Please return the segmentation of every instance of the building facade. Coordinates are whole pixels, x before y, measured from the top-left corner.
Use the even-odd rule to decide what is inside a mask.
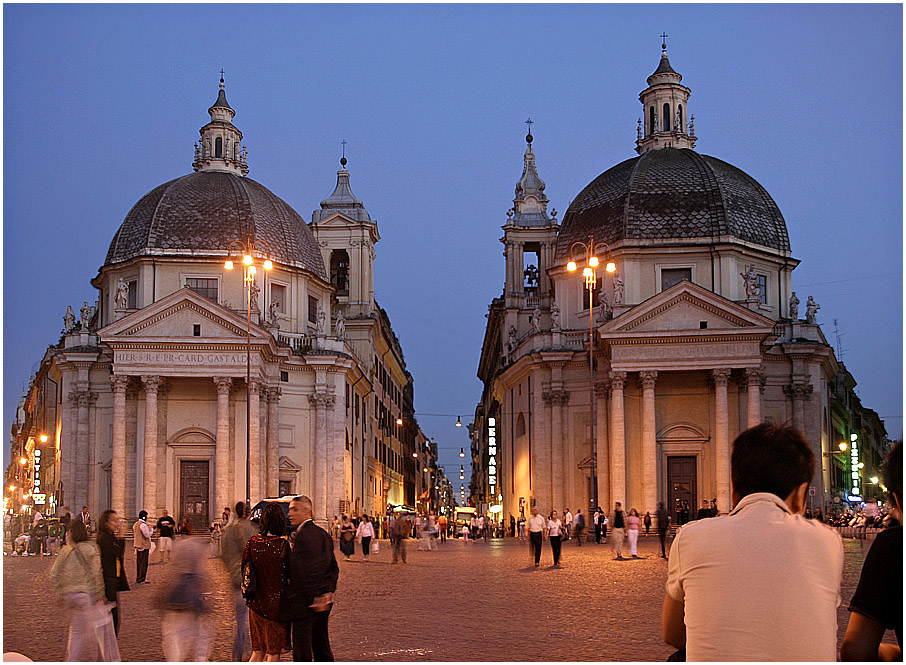
[[[351,190],[344,156],[334,192],[314,211],[310,226],[285,202],[248,176],[246,151],[222,82],[195,149],[193,172],[157,187],[138,201],[115,234],[103,265],[91,283],[100,293],[95,304],[67,310],[60,342],[49,347],[26,394],[11,436],[14,462],[8,474],[18,478],[9,509],[53,513],[86,505],[95,513],[109,506],[130,518],[145,508],[153,518],[165,508],[204,528],[237,500],[305,493],[313,499],[316,520],[326,521],[341,513],[382,513],[388,503],[416,504],[416,442],[425,438],[413,416],[413,383],[389,319],[375,299],[373,267],[379,227]],[[259,269],[251,275],[241,262],[243,251],[253,255]],[[224,268],[227,258],[235,259],[241,270]],[[234,240],[246,247],[236,254]]]
[[[523,171],[503,229],[505,272],[503,293],[490,304],[478,375],[484,386],[473,427],[471,504],[501,503],[503,515],[518,514],[536,502],[542,511],[622,506],[654,514],[659,500],[674,514],[685,501],[692,509],[713,498],[722,514],[731,509],[730,454],[733,437],[763,420],[792,424],[805,433],[821,465],[813,481],[815,502],[823,506],[833,502],[832,468],[842,464],[849,475],[851,462],[836,459],[843,430],[832,415],[836,398],[833,385],[840,367],[816,320],[817,303],[793,292],[792,273],[799,261],[792,256],[785,220],[771,197],[754,179],[732,165],[694,150],[697,139],[688,104],[691,92],[671,65],[664,46],[660,61],[639,98],[643,106],[635,144],[638,155],[606,170],[576,196],[560,223],[549,209],[544,183],[538,174],[531,132],[527,137]]]

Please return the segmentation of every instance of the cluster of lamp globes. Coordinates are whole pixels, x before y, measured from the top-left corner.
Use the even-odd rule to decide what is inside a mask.
[[[243,256],[242,262],[247,268],[249,275],[255,275],[257,271],[257,267],[255,266],[253,257],[248,253]],[[263,268],[268,271],[273,269],[273,265],[272,260],[268,259],[263,262]],[[224,262],[224,267],[226,270],[230,270],[234,269],[234,265],[233,260],[229,259]]]
[[[598,267],[601,264],[597,256],[591,256],[588,260],[588,265],[583,269],[582,273],[586,280],[586,281],[593,280],[595,276],[593,269]],[[607,261],[605,265],[605,271],[609,273],[614,273],[617,269],[616,263],[612,261]],[[574,273],[577,269],[577,265],[575,261],[572,260],[567,263],[567,270]]]

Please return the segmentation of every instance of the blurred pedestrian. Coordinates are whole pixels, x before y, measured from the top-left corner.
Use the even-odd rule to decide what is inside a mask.
[[[537,505],[531,506],[531,515],[528,519],[527,524],[527,528],[529,536],[531,549],[534,556],[534,566],[538,567],[540,563],[542,541],[546,524],[546,520],[539,512]]]
[[[62,542],[64,545],[67,544],[69,531],[70,531],[70,526],[72,519],[72,515],[70,509],[64,506],[63,513],[60,518],[60,523],[63,527]]]
[[[297,496],[291,502],[289,508],[289,518],[295,530],[290,537],[291,550],[290,554],[289,581],[284,597],[284,617],[292,621],[293,661],[314,662],[334,661],[329,639],[328,624],[339,572],[330,535],[312,521],[312,502],[307,496]]]
[[[88,510],[88,505],[83,506],[81,513],[76,518],[84,524],[86,528],[86,530],[90,535],[92,523],[90,514]]]
[[[174,547],[172,560],[175,576],[172,583],[161,587],[156,597],[158,605],[163,611],[161,630],[162,644],[166,660],[170,662],[207,661],[210,648],[209,630],[205,618],[210,610],[206,597],[208,593],[208,581],[204,571],[204,562],[206,558],[206,548],[203,540],[191,539],[181,539]]]
[[[446,542],[447,536],[448,521],[446,516],[442,513],[438,518],[437,524],[440,537],[440,542],[442,543]]]
[[[650,514],[650,511],[646,511],[646,512],[643,518],[643,523],[645,527],[645,533],[646,537],[650,535],[650,528],[652,524],[652,518]]]
[[[100,552],[100,558],[104,584],[104,592],[106,600],[114,604],[111,610],[114,630],[117,635],[120,623],[120,617],[118,599],[118,592],[130,590],[124,567],[125,540],[120,533],[120,519],[115,510],[106,510],[101,515],[98,526],[97,545]]]
[[[104,583],[98,546],[89,540],[86,525],[77,519],[71,526],[71,544],[64,547],[51,569],[50,580],[52,589],[70,612],[71,620],[64,661],[120,661],[120,656],[110,611],[103,599]]]
[[[338,531],[340,544],[340,549],[343,554],[346,561],[350,561],[350,556],[354,555],[355,543],[355,535],[356,531],[355,527],[349,519],[347,515],[344,514]]]
[[[35,544],[35,555],[42,554],[49,557],[50,553],[47,550],[47,540],[49,532],[47,522],[40,513],[37,513],[35,522],[32,527],[32,540]]]
[[[221,516],[222,523],[222,527],[225,528],[229,525],[233,516],[231,510],[229,506],[225,506]]]
[[[581,509],[577,509],[576,514],[572,522],[572,533],[576,539],[577,545],[581,546],[583,537],[584,537],[586,524],[584,515],[582,513]]]
[[[246,592],[246,603],[249,608],[249,620],[252,648],[251,661],[279,661],[282,653],[291,649],[288,623],[280,620],[281,605],[288,572],[290,547],[283,537],[286,521],[283,510],[278,504],[270,503],[265,508],[260,519],[260,533],[252,537],[245,546],[242,561],[244,574],[254,579],[254,589]]]
[[[848,608],[851,612],[841,649],[841,661],[902,661],[903,595],[903,546],[902,441],[898,441],[891,448],[881,467],[883,482],[886,487],[893,514],[899,524],[888,528],[877,534],[865,558],[857,588]],[[894,630],[897,640],[897,646],[881,642],[886,630]]]
[[[406,561],[406,541],[409,537],[412,524],[409,520],[399,516],[395,522],[393,533],[394,542],[392,558],[392,564],[396,564],[400,558],[405,565]]]
[[[626,523],[624,513],[621,502],[615,502],[615,507],[610,520],[611,526],[611,536],[613,541],[612,545],[616,560],[623,560],[622,554]]]
[[[257,530],[256,526],[247,518],[245,511],[245,503],[241,501],[236,503],[234,513],[221,538],[222,559],[229,575],[233,593],[233,602],[235,613],[235,627],[232,654],[232,662],[240,662],[251,652],[249,642],[248,607],[241,592],[242,573],[241,568],[242,556],[247,543]]]
[[[48,541],[49,550],[52,555],[58,555],[62,544],[63,527],[61,524],[59,518],[50,524],[48,534],[49,534]]]
[[[160,561],[170,561],[174,531],[176,524],[175,520],[169,515],[165,508],[156,524],[159,533],[158,544],[158,548],[160,552]]]
[[[696,518],[698,520],[709,518],[713,516],[713,513],[708,500],[703,500],[702,506],[698,511]]]
[[[518,536],[519,540],[524,541],[527,539],[526,532],[526,520],[525,515],[521,513],[519,518],[517,521]]]
[[[134,547],[136,554],[136,584],[145,584],[149,583],[146,578],[151,547],[152,528],[147,524],[147,511],[141,509],[137,520],[132,526]]]
[[[637,547],[640,530],[641,520],[636,509],[632,507],[626,520],[627,526],[627,534],[629,545],[630,554],[632,558],[640,558],[637,554]]]
[[[364,561],[368,562],[370,553],[372,539],[375,537],[374,527],[368,515],[363,513],[362,519],[356,531],[356,539],[360,540]]]
[[[562,523],[558,516],[557,510],[553,510],[547,522],[546,529],[546,537],[550,542],[553,558],[553,566],[558,568],[561,554],[561,540],[563,533]]]
[[[666,541],[666,536],[669,526],[670,518],[666,509],[663,501],[659,501],[656,513],[658,535],[659,537],[661,548],[661,558],[667,558],[665,545]]]

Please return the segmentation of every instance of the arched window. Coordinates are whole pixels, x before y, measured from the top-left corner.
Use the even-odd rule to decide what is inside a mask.
[[[215,157],[220,158],[223,156],[223,143],[221,137],[217,137],[215,140]]]
[[[517,419],[515,431],[515,435],[517,438],[526,434],[526,426],[524,414],[520,413]]]
[[[655,109],[653,105],[649,110],[649,130],[648,134],[649,136],[655,133],[656,129]]]
[[[331,282],[337,290],[337,295],[348,295],[348,281],[349,259],[347,252],[343,249],[338,249],[331,252],[330,267],[330,276]]]
[[[670,131],[670,108],[668,103],[665,103],[663,107],[663,131],[668,132]]]
[[[681,103],[677,107],[677,111],[679,126],[675,128],[677,132],[678,131],[682,133],[685,126],[683,115],[683,109]]]

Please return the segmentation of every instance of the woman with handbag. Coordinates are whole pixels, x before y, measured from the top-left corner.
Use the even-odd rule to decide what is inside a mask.
[[[561,540],[563,533],[563,528],[561,520],[558,517],[557,511],[553,509],[547,523],[547,535],[550,542],[553,556],[554,567],[560,567],[559,561],[561,554]]]
[[[63,605],[71,612],[71,621],[64,661],[96,661],[95,646],[100,649],[99,659],[105,661],[119,661],[120,657],[115,635],[112,640],[105,632],[108,627],[113,634],[109,614],[103,600],[104,586],[99,550],[96,544],[89,541],[86,526],[80,521],[72,521],[71,543],[63,548],[50,571],[50,581],[54,593],[62,599]]]
[[[271,503],[266,506],[260,520],[260,534],[253,536],[245,546],[242,561],[242,590],[249,610],[249,624],[252,647],[251,661],[279,661],[283,651],[291,651],[289,624],[279,621],[281,601],[288,574],[289,543],[283,538],[286,521],[282,508],[277,504]]]
[[[100,556],[104,585],[105,598],[116,605],[111,610],[115,634],[118,635],[119,621],[118,591],[128,591],[129,587],[124,568],[125,539],[118,537],[120,519],[115,510],[107,510],[102,513],[99,521],[97,544],[100,551]]]
[[[339,529],[340,551],[345,555],[345,560],[349,560],[350,556],[354,554],[356,528],[349,519],[347,515],[342,515],[343,520]]]
[[[360,539],[364,560],[364,561],[368,562],[371,548],[371,542],[375,535],[374,527],[367,514],[363,514],[362,519],[356,531],[356,539]]]

